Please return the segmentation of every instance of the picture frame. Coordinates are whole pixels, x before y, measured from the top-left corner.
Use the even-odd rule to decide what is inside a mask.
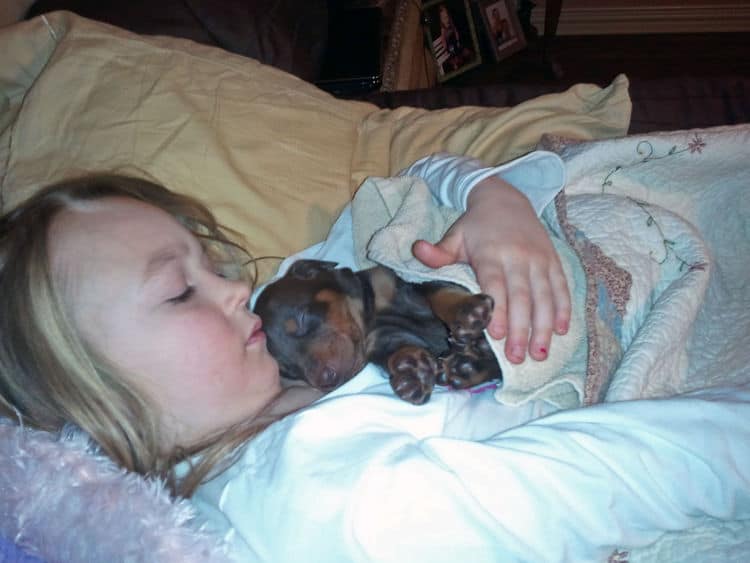
[[[428,45],[437,69],[437,81],[442,82],[448,80],[481,64],[482,60],[473,17],[468,0],[428,0],[422,3],[422,19]]]
[[[479,0],[478,4],[491,50],[496,63],[523,49],[527,43],[517,13],[515,3],[511,0]]]

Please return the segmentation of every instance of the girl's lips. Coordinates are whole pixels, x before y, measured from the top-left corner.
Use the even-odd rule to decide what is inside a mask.
[[[266,337],[265,333],[262,329],[262,324],[260,321],[253,329],[250,335],[247,340],[246,345],[249,346],[262,341],[265,341]]]

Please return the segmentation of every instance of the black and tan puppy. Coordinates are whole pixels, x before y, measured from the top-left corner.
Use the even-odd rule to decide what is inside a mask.
[[[269,350],[279,363],[281,375],[287,378],[304,380],[320,390],[329,391],[348,381],[369,361],[382,366],[389,374],[391,386],[399,397],[414,404],[427,402],[436,383],[457,388],[466,388],[501,376],[500,368],[483,334],[490,318],[493,303],[489,295],[471,294],[462,287],[445,282],[407,283],[390,270],[381,266],[356,272],[346,268],[336,268],[334,263],[311,260],[301,260],[294,263],[283,277],[266,287],[256,302],[254,310],[262,319]]]

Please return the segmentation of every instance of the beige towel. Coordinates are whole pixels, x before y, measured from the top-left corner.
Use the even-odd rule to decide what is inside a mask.
[[[467,264],[453,264],[434,270],[425,266],[411,255],[411,245],[417,239],[425,239],[432,242],[437,242],[461,213],[457,211],[437,205],[425,183],[420,178],[401,177],[397,178],[369,178],[359,189],[352,203],[355,250],[360,267],[365,268],[380,264],[391,268],[407,281],[443,280],[457,283],[474,292],[480,291],[472,270]],[[511,364],[504,356],[504,342],[489,338],[503,372],[503,383],[496,393],[497,400],[507,404],[517,405],[531,399],[543,398],[562,408],[574,407],[582,403],[586,373],[586,347],[584,311],[585,289],[585,278],[575,253],[566,245],[556,226],[553,206],[549,206],[544,218],[554,244],[560,255],[574,301],[570,330],[565,336],[554,336],[548,359],[541,363],[528,358],[521,364]]]

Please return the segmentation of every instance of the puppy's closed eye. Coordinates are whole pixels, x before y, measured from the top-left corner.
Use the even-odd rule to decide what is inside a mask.
[[[287,318],[284,324],[284,328],[287,335],[299,338],[309,335],[320,323],[316,315],[306,308],[300,308],[294,312],[294,315]]]
[[[299,331],[300,326],[296,317],[290,317],[285,320],[284,325],[284,330],[287,335],[292,336],[296,336]]]

